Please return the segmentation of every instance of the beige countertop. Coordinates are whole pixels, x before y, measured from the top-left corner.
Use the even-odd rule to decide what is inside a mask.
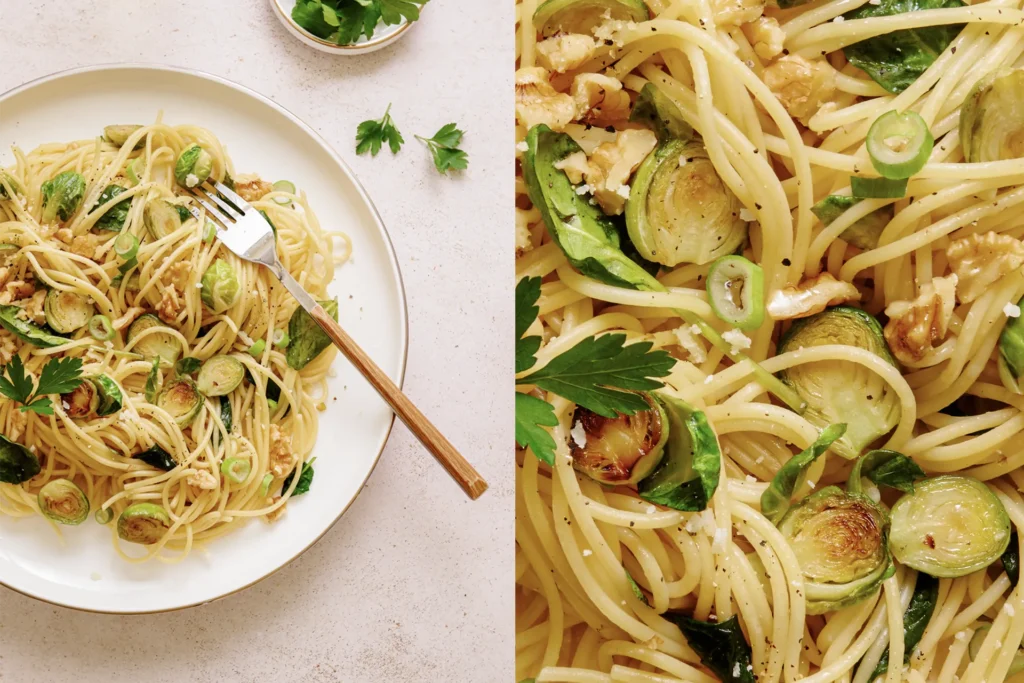
[[[393,238],[407,289],[411,339],[405,389],[492,483],[483,499],[471,504],[401,425],[397,425],[380,463],[350,510],[318,544],[280,572],[250,589],[205,606],[163,615],[124,617],[89,614],[51,606],[0,588],[0,680],[4,683],[95,682],[341,683],[411,682],[496,683],[512,680],[513,469],[507,453],[512,439],[512,392],[506,375],[512,355],[512,228],[507,206],[513,140],[509,100],[513,4],[507,0],[431,0],[421,20],[397,44],[376,53],[354,57],[329,57],[303,45],[281,28],[265,0],[99,2],[95,0],[0,0],[0,92],[52,72],[90,64],[147,61],[201,69],[238,82],[278,101],[312,126],[345,156],[375,202]],[[457,178],[440,178],[413,132],[429,135],[452,120],[465,129],[470,169]],[[356,157],[353,139],[358,122],[381,116],[388,102],[407,142],[399,156]]]

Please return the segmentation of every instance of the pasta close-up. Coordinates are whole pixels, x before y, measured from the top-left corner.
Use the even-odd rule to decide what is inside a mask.
[[[285,513],[290,497],[306,492],[313,475],[307,458],[316,441],[318,420],[327,398],[325,380],[336,353],[328,338],[266,269],[238,258],[217,241],[218,227],[192,192],[222,180],[272,223],[281,262],[315,298],[326,299],[326,287],[352,250],[346,235],[322,229],[306,197],[287,181],[272,184],[256,175],[239,175],[213,132],[191,125],[171,126],[159,120],[153,125],[110,125],[95,139],[44,144],[27,153],[14,149],[15,164],[0,172],[0,326],[0,366],[6,367],[5,387],[24,396],[0,404],[0,515],[44,515],[56,524],[79,525],[91,515],[108,526],[119,553],[128,561],[181,561],[193,550],[257,517],[270,523]]]
[[[519,0],[516,5],[516,681],[583,683],[843,682],[982,683],[1024,680],[1024,591],[1019,584],[1019,534],[1024,526],[1024,396],[1024,241],[1024,14],[1020,0],[777,0]]]

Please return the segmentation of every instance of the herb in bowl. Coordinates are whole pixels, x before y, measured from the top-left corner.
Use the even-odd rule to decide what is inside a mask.
[[[298,0],[291,14],[293,20],[302,28],[314,36],[339,45],[352,45],[363,37],[371,39],[377,27],[382,23],[387,26],[397,25],[405,21],[412,22],[419,19],[419,10],[429,0]]]

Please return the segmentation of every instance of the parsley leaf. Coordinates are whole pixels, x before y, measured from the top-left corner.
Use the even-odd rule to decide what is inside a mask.
[[[515,406],[515,439],[519,446],[528,448],[541,460],[550,465],[554,465],[555,449],[556,444],[550,433],[542,427],[555,427],[558,423],[553,406],[546,401],[528,394],[517,392]]]
[[[373,0],[374,4],[378,6],[384,23],[388,25],[392,25],[400,23],[403,17],[410,22],[418,20],[421,7],[426,4],[429,0]],[[365,0],[356,0],[360,2]]]
[[[378,120],[367,120],[358,125],[356,137],[357,145],[356,154],[363,154],[368,151],[374,156],[378,154],[384,142],[387,142],[393,154],[397,154],[404,142],[403,138],[390,116],[391,103],[389,104],[383,117]]]
[[[464,134],[462,130],[458,129],[456,123],[449,123],[441,128],[432,138],[424,138],[418,135],[415,137],[425,144],[431,152],[435,166],[440,173],[445,174],[450,170],[459,170],[467,168],[469,155],[458,147]]]
[[[298,0],[291,14],[293,20],[301,27],[315,36],[342,45],[353,44],[365,35],[367,39],[372,38],[378,23],[382,20],[385,25],[399,24],[404,19],[411,22],[419,19],[420,8],[429,0]]]
[[[56,358],[49,361],[43,368],[36,391],[37,394],[47,395],[52,394],[62,394],[70,392],[77,388],[82,382],[81,377],[83,364],[81,358]]]
[[[32,379],[26,376],[22,360],[19,355],[14,355],[8,365],[3,368],[10,379],[3,378],[3,372],[0,372],[0,393],[17,402],[28,403],[33,390],[33,384]]]
[[[67,393],[77,388],[82,381],[81,376],[82,362],[80,358],[50,359],[43,368],[38,385],[33,393],[33,381],[26,373],[20,356],[15,355],[9,364],[0,370],[0,393],[17,402],[22,403],[21,412],[30,411],[45,415],[53,415],[52,401],[44,395]],[[8,378],[2,377],[5,371]]]
[[[522,278],[515,288],[515,325],[516,329],[515,366],[516,373],[527,370],[535,364],[536,360],[535,355],[542,341],[541,337],[534,335],[523,338],[524,334],[536,318],[539,312],[539,308],[536,303],[540,296],[541,278],[537,277]]]
[[[612,418],[619,414],[630,415],[650,408],[642,397],[628,391],[647,391],[659,388],[664,384],[652,378],[667,376],[676,362],[665,350],[651,351],[652,342],[641,342],[625,345],[626,334],[608,334],[586,338],[552,360],[543,368],[516,382],[520,384],[532,384],[557,394],[604,417]]]

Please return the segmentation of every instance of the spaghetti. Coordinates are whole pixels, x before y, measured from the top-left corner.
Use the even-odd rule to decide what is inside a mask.
[[[762,497],[797,451],[812,446],[824,424],[785,395],[799,373],[830,365],[861,379],[889,401],[879,429],[861,446],[849,433],[806,471],[793,504],[819,488],[845,482],[857,457],[873,445],[908,455],[929,477],[950,472],[982,480],[1005,509],[1015,538],[1024,524],[1024,456],[1014,444],[1024,430],[1024,402],[1001,368],[1000,340],[1024,293],[1021,253],[1024,153],[967,161],[959,126],[964,101],[983,78],[1024,66],[1024,11],[1019,0],[994,0],[970,5],[927,3],[890,15],[872,14],[882,0],[816,0],[806,4],[714,0],[580,3],[576,14],[556,12],[572,2],[517,1],[517,279],[540,277],[539,315],[526,333],[543,339],[532,373],[586,337],[614,331],[671,353],[678,361],[657,395],[685,402],[705,415],[721,448],[720,481],[706,509],[689,511],[649,502],[635,484],[610,486],[588,477],[573,456],[591,436],[580,433],[580,408],[555,393],[523,388],[554,406],[554,459],[550,466],[523,447],[516,452],[516,680],[588,683],[693,681],[989,682],[1002,681],[1023,668],[1024,592],[999,561],[963,576],[939,577],[924,625],[905,643],[905,623],[931,578],[896,559],[889,575],[853,603],[820,612],[811,602],[807,556],[798,557],[797,541],[769,519]],[[694,258],[671,264],[638,243],[633,208],[651,158],[668,150],[664,131],[635,113],[650,102],[650,85],[684,121],[674,132],[691,126],[702,152],[680,156],[675,178],[706,157],[718,182],[736,202],[749,234],[739,252],[762,270],[768,310],[764,323],[733,310],[733,326],[754,320],[746,336],[717,317],[705,288],[712,260]],[[578,196],[607,216],[626,213],[620,245],[640,249],[635,263],[653,259],[657,284],[638,273],[627,286],[601,275],[552,225],[532,178],[545,139],[559,141],[558,132],[572,137],[555,169],[565,173]],[[874,121],[892,110],[919,114],[935,144],[899,196],[851,196],[851,174],[879,184],[865,142]],[[928,27],[948,28],[948,39],[909,82],[896,87],[848,48],[870,38]],[[800,328],[841,302],[882,319],[886,345],[875,351],[837,336],[813,346],[787,345]],[[717,626],[737,616],[751,670],[713,668],[715,656],[684,635],[677,614]],[[890,509],[900,492],[870,488],[875,503]],[[669,197],[662,229],[688,209]],[[572,198],[552,201],[556,222],[569,215]],[[1016,124],[1020,128],[1022,91],[1016,91]],[[859,379],[833,393],[857,392]],[[767,374],[790,380],[778,388]]]

